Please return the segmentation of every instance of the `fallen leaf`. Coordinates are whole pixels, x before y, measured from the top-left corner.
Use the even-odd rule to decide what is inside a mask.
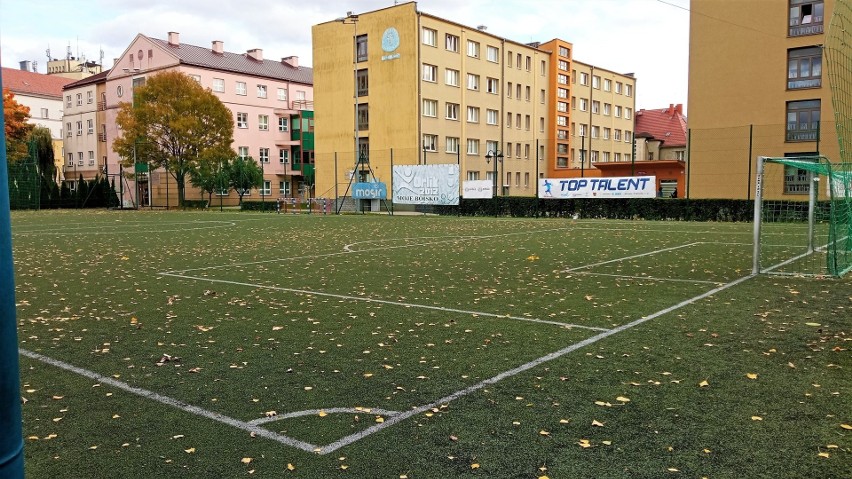
[[[383,417],[379,416],[377,416],[375,420],[376,423],[383,423],[385,421]]]
[[[540,432],[539,430],[539,434],[543,436],[549,436],[550,434],[550,432],[545,430],[541,430]]]
[[[626,397],[622,396],[620,396],[616,398],[617,401],[625,403],[630,402],[630,399]]]
[[[480,468],[480,464],[476,463],[474,463],[470,465],[471,469],[478,469]]]
[[[560,424],[567,424],[571,421],[568,419],[560,419]]]
[[[578,445],[582,448],[587,448],[591,447],[591,445],[588,439],[581,439],[578,441]]]
[[[842,424],[839,426],[843,429],[850,430],[852,430],[852,425],[846,424]]]
[[[819,457],[828,458],[830,457],[830,454],[826,452],[822,452],[818,453],[818,455]]]
[[[758,374],[756,373],[747,373],[746,376],[748,379],[752,379],[753,380],[758,378]]]
[[[287,469],[291,471],[295,470],[295,466],[291,463],[288,463],[287,465]]]
[[[676,468],[671,467],[666,469],[668,470],[666,471],[673,472],[678,472],[680,471]]]
[[[805,325],[814,327],[818,327],[822,325],[820,323],[810,322],[806,322]]]
[[[699,383],[699,387],[707,387],[709,386],[709,382],[706,380],[704,380]]]
[[[245,457],[241,459],[241,463],[248,464],[252,462],[252,458],[248,457]]]
[[[596,420],[593,420],[592,422],[592,426],[600,427],[604,427],[604,424]]]
[[[606,440],[600,442],[603,444],[606,445],[608,445],[608,446],[612,444],[612,441]]]
[[[185,452],[190,454],[195,452],[197,450],[194,447],[183,450],[185,451]]]
[[[323,417],[327,416],[327,414],[324,410],[320,410],[318,414],[319,417]]]
[[[756,421],[761,421],[764,419],[760,416],[751,416],[751,420]]]

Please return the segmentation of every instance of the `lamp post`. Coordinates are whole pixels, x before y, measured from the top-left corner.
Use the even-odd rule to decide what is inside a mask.
[[[495,217],[498,216],[497,199],[497,186],[498,184],[497,167],[498,162],[502,163],[504,157],[503,153],[499,150],[490,150],[486,152],[486,163],[489,164],[493,161],[493,173],[492,177],[494,185],[492,193],[493,202],[494,202]]]
[[[349,10],[346,17],[338,19],[342,24],[353,24],[353,124],[354,152],[356,165],[360,165],[359,131],[358,126],[358,101],[359,97],[357,77],[358,51],[358,47],[357,24],[359,16]]]
[[[581,135],[581,147],[580,151],[581,165],[581,177],[584,177],[585,161],[585,135]]]

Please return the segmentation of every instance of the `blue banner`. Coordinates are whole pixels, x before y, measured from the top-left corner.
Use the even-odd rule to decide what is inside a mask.
[[[353,185],[352,194],[352,198],[357,199],[387,199],[387,188],[385,183],[379,182],[360,182]]]

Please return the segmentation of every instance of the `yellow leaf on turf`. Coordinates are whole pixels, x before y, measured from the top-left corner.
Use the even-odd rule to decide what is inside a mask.
[[[560,419],[560,424],[567,424],[571,421],[568,419]]]
[[[748,379],[752,379],[753,380],[758,378],[758,374],[756,373],[747,373],[746,376]]]
[[[241,461],[242,463],[247,464],[251,463],[252,459],[253,458],[247,457],[245,457],[241,459]]]
[[[377,416],[375,420],[376,423],[382,423],[384,422],[384,418],[380,416]]]
[[[593,420],[592,423],[593,426],[602,427],[604,427],[604,424],[596,420]]]
[[[672,472],[678,472],[680,471],[676,468],[670,467],[672,468],[667,468],[667,471]]]
[[[185,451],[185,452],[190,454],[195,452],[197,450],[194,447],[183,450]]]
[[[291,463],[288,463],[287,465],[287,469],[291,471],[295,470],[295,466]]]
[[[601,442],[601,443],[608,446],[612,444],[612,441],[606,440],[602,441]]]
[[[539,433],[540,435],[545,436],[549,436],[550,434],[551,433],[545,430],[541,430]]]
[[[577,444],[582,448],[587,448],[591,447],[591,445],[588,439],[580,439]]]
[[[846,424],[842,424],[839,426],[843,429],[850,430],[852,430],[852,425]]]
[[[620,396],[616,398],[617,401],[625,403],[630,402],[630,399],[626,397],[622,396]]]
[[[830,457],[830,454],[826,452],[822,452],[818,453],[818,455],[819,457],[828,458]]]
[[[327,416],[327,413],[325,411],[321,410],[322,411],[319,411],[318,415],[319,417],[323,417]]]
[[[699,387],[707,387],[709,386],[709,382],[706,380],[704,380],[699,383]]]
[[[751,420],[756,421],[762,421],[763,419],[762,417],[758,416],[751,416]]]
[[[480,468],[480,465],[478,463],[474,463],[470,465],[471,469],[476,469]]]
[[[340,469],[343,470],[344,470],[348,469],[348,465],[342,464],[341,466],[340,464]]]
[[[821,326],[821,323],[809,322],[804,323],[808,326],[817,327]]]

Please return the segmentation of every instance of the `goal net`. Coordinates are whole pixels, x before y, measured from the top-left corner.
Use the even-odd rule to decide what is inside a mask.
[[[801,156],[780,158],[758,157],[754,217],[754,273],[811,276],[842,276],[852,269],[852,163],[832,163],[824,156]]]

